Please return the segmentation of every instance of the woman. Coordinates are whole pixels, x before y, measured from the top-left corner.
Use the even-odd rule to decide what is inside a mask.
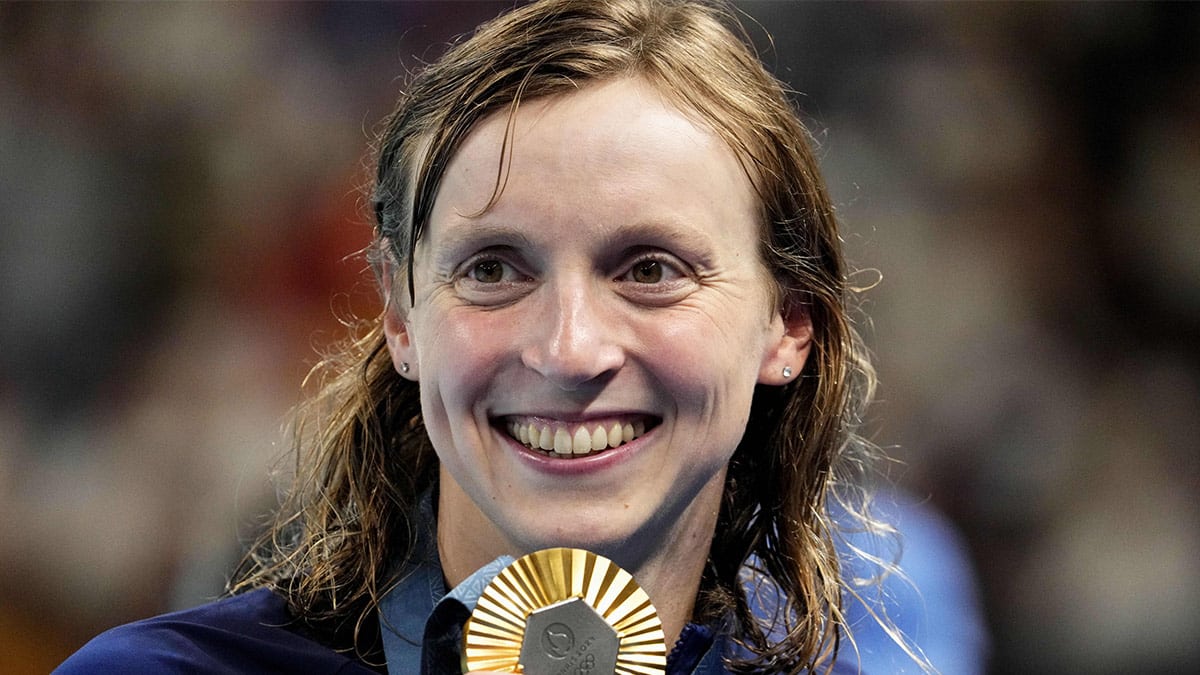
[[[847,313],[847,288],[833,214],[804,130],[781,87],[737,36],[737,22],[721,7],[662,0],[551,0],[522,7],[491,22],[414,77],[382,135],[373,198],[377,237],[370,251],[387,307],[340,356],[326,363],[320,393],[298,417],[298,476],[278,522],[227,601],[116,630],[95,641],[62,668],[65,673],[134,660],[159,673],[179,662],[199,671],[457,672],[462,626],[482,572],[494,561],[560,545],[592,550],[627,568],[655,601],[671,651],[668,672],[716,669],[794,672],[831,668],[843,637],[838,563],[826,503],[849,496],[836,490],[845,467],[860,467],[868,449],[852,432],[874,379]]]

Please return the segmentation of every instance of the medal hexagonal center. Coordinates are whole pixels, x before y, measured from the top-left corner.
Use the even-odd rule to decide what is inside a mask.
[[[615,670],[619,641],[617,633],[596,611],[580,598],[572,598],[533,611],[528,617],[519,659],[525,675],[611,675]]]

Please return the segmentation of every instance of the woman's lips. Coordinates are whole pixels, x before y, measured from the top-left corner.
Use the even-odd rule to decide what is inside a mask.
[[[589,456],[614,448],[638,438],[656,425],[658,420],[645,416],[633,416],[581,422],[563,422],[540,418],[511,416],[501,420],[501,425],[513,439],[531,449],[541,451],[552,457],[566,459]]]

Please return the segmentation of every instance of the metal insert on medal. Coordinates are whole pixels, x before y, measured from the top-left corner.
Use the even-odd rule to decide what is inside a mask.
[[[660,619],[649,597],[630,574],[606,558],[581,549],[553,548],[532,553],[513,562],[496,576],[482,594],[464,630],[464,660],[467,670],[486,670],[534,675],[649,675],[665,673],[666,659],[665,637]]]

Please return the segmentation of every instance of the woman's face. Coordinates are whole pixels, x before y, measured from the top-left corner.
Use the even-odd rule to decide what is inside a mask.
[[[690,121],[640,78],[587,85],[576,93],[523,103],[513,124],[502,197],[482,215],[495,187],[508,117],[505,111],[480,122],[453,158],[444,176],[426,233],[414,257],[415,303],[390,315],[385,327],[394,361],[411,365],[406,377],[419,380],[424,422],[442,465],[439,525],[496,555],[564,545],[588,548],[632,566],[670,546],[707,547],[707,540],[683,542],[688,532],[711,530],[719,505],[726,466],[744,431],[755,383],[784,384],[783,366],[799,373],[811,333],[806,321],[791,325],[772,309],[769,275],[760,259],[756,199],[738,162],[722,140]]]

